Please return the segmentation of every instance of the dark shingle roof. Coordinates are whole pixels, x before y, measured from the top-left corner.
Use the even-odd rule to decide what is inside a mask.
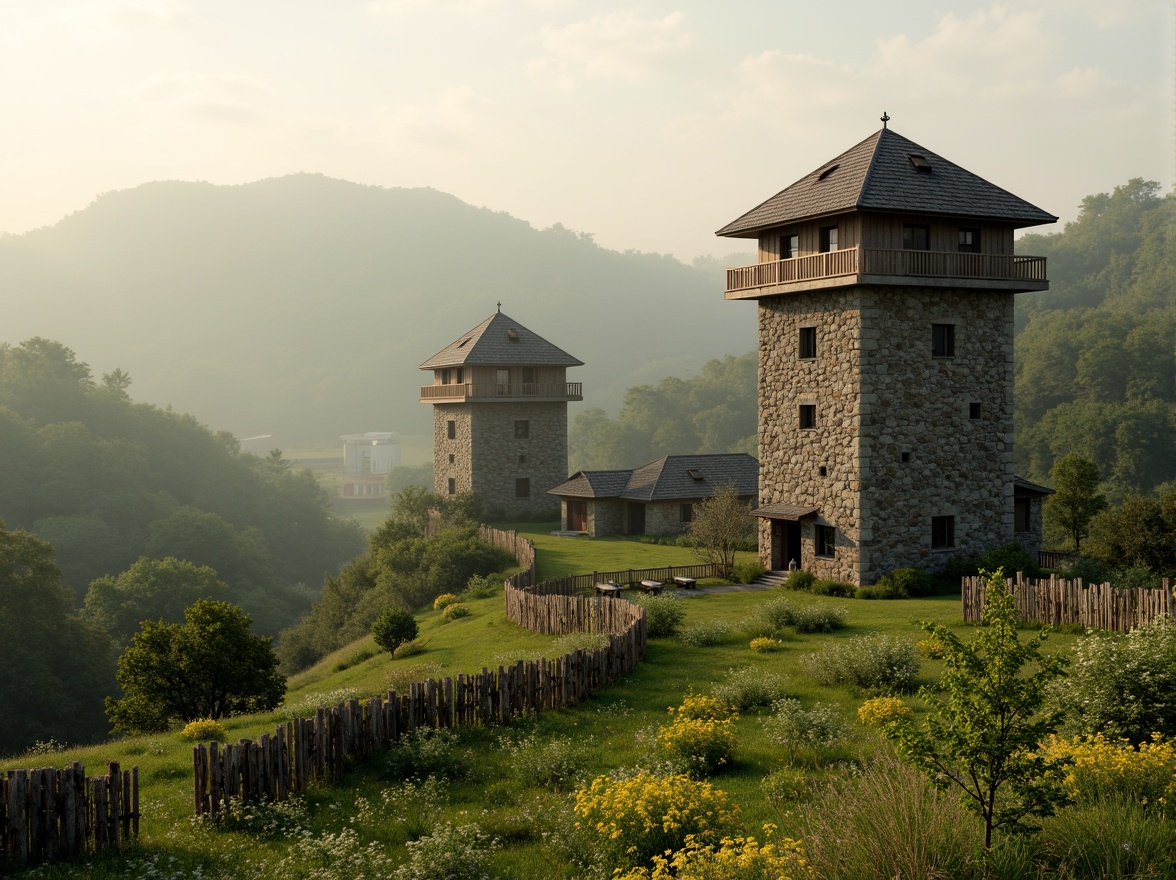
[[[712,496],[721,485],[733,485],[740,496],[757,495],[759,466],[755,457],[743,453],[730,454],[684,455],[665,456],[631,471],[580,471],[561,484],[549,490],[549,494],[571,497],[614,497],[637,501],[654,501],[702,498]]]
[[[583,363],[502,313],[496,312],[476,327],[461,336],[422,364],[420,369],[425,370],[464,365],[500,366],[517,365],[540,366],[579,366]]]
[[[1016,228],[1054,222],[1059,219],[885,127],[719,230],[719,236],[750,237],[762,229],[820,216],[846,212],[855,209],[966,217],[1011,222]],[[923,157],[932,169],[928,172],[918,170],[911,156]]]
[[[1055,490],[1050,488],[1033,483],[1021,477],[1014,475],[1014,495],[1038,495],[1045,496],[1055,494]]]

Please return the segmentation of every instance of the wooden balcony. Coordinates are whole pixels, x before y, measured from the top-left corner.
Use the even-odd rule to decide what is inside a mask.
[[[1019,292],[1048,289],[1045,257],[911,250],[888,250],[855,247],[727,270],[725,298],[730,299],[750,299],[790,292],[863,284],[976,288]]]
[[[539,402],[582,401],[582,383],[562,383],[554,384],[520,383],[499,384],[493,383],[465,383],[461,384],[434,384],[421,387],[420,399],[421,403],[510,402],[526,401]]]

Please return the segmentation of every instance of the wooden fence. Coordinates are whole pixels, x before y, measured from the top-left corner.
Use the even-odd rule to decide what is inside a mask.
[[[74,762],[64,769],[46,768],[7,771],[6,778],[0,778],[0,864],[18,866],[65,860],[120,847],[137,838],[139,822],[138,767],[121,771],[118,762],[109,762],[106,776],[86,777],[82,763]]]
[[[506,583],[507,614],[519,624],[543,633],[594,632],[608,635],[608,643],[596,648],[572,651],[554,659],[523,661],[478,673],[409,684],[408,693],[389,693],[318,710],[313,718],[293,719],[255,741],[241,739],[237,744],[201,743],[193,748],[195,815],[216,815],[235,799],[242,802],[281,801],[316,784],[340,780],[349,758],[363,759],[421,728],[439,729],[506,724],[521,715],[571,706],[630,673],[645,657],[646,637],[645,611],[639,605],[619,600],[565,595],[546,584],[534,584],[534,544],[514,533],[483,527],[483,536],[513,553],[525,568]]]
[[[1026,621],[1050,625],[1077,624],[1091,628],[1126,632],[1134,627],[1146,624],[1163,614],[1176,618],[1176,597],[1166,577],[1161,588],[1118,589],[1108,584],[1084,584],[1081,580],[1069,581],[1052,576],[1048,579],[1034,580],[1023,578],[1019,572],[1015,579],[1006,579],[1015,599],[1017,609]],[[984,606],[985,578],[963,578],[962,589],[963,618],[965,622],[980,622]]]

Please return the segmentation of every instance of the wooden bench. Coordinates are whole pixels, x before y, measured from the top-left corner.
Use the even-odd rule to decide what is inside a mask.
[[[656,595],[660,595],[663,588],[663,583],[658,581],[650,580],[642,580],[639,585],[641,590],[647,594]]]
[[[693,589],[697,587],[697,582],[695,578],[683,577],[676,577],[671,578],[677,587],[685,589]]]
[[[597,583],[595,588],[597,596],[608,597],[619,597],[621,593],[621,585],[614,583],[608,582],[606,583]]]

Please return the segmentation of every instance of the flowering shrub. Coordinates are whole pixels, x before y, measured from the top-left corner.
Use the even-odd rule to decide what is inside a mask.
[[[392,869],[392,861],[387,854],[387,846],[375,841],[362,845],[355,829],[345,828],[337,834],[328,833],[319,835],[306,831],[291,847],[286,857],[279,862],[274,876],[305,877],[317,880],[374,880],[388,876]]]
[[[441,610],[460,601],[458,595],[451,593],[442,593],[435,598],[433,604],[434,610]]]
[[[809,775],[806,771],[793,767],[783,766],[770,773],[761,780],[760,788],[768,804],[782,816],[786,815],[790,806],[795,803],[807,799],[811,793]]]
[[[867,727],[882,728],[892,723],[901,721],[910,716],[913,712],[899,697],[884,697],[871,698],[864,702],[857,711],[859,721]]]
[[[510,771],[527,786],[538,786],[557,790],[562,788],[585,770],[588,758],[587,751],[591,744],[591,738],[587,741],[566,736],[559,736],[545,740],[533,732],[517,740],[504,735],[499,741],[503,750],[511,754]]]
[[[1048,760],[1066,762],[1063,786],[1069,798],[1080,803],[1092,803],[1110,795],[1116,795],[1143,805],[1158,805],[1162,808],[1176,801],[1176,743],[1158,738],[1141,743],[1136,750],[1129,741],[1110,741],[1101,734],[1067,739],[1051,735],[1044,748]]]
[[[679,633],[678,637],[686,644],[695,647],[708,647],[723,643],[730,634],[731,626],[726,621],[712,620],[702,622],[686,628]]]
[[[442,621],[450,621],[468,616],[471,612],[467,606],[461,603],[453,603],[444,607],[441,614]]]
[[[490,855],[499,845],[475,824],[456,827],[448,823],[428,836],[405,844],[409,854],[406,861],[390,875],[395,880],[483,880]]]
[[[768,653],[778,651],[783,648],[783,643],[778,639],[767,637],[760,637],[751,639],[750,644],[751,650],[758,653]]]
[[[800,844],[796,840],[784,839],[778,844],[767,843],[762,845],[753,837],[723,838],[717,846],[701,844],[691,836],[687,840],[684,847],[671,855],[655,855],[653,871],[640,866],[618,876],[616,880],[798,880],[812,876]],[[771,834],[774,826],[765,826],[765,831]]]
[[[919,666],[913,644],[903,639],[883,634],[874,634],[852,638],[845,642],[831,644],[822,650],[806,657],[802,662],[807,673],[819,683],[827,685],[847,684],[864,692],[885,693],[905,692],[912,689]]]
[[[190,722],[184,726],[180,734],[181,739],[191,742],[200,742],[212,740],[224,743],[227,739],[227,732],[224,727],[219,721],[211,719],[199,719]]]
[[[357,799],[357,818],[359,822],[369,825],[381,823],[390,817],[395,828],[408,841],[417,840],[432,833],[448,798],[448,787],[445,781],[435,776],[430,776],[422,782],[416,778],[381,790],[381,805],[378,809],[365,798]]]
[[[423,652],[425,648],[423,643],[417,640],[412,640],[399,645],[392,653],[393,659],[402,659],[413,656]]]
[[[647,636],[653,638],[673,636],[680,628],[685,616],[685,610],[681,600],[672,594],[661,596],[650,595],[638,597],[637,602],[646,610],[646,622]]]
[[[436,775],[444,778],[455,779],[464,775],[466,769],[461,756],[456,749],[459,739],[458,735],[450,729],[419,727],[412,734],[403,737],[386,753],[385,766],[387,776],[393,779],[408,780],[416,777]]]
[[[724,681],[714,686],[712,693],[719,700],[739,711],[744,711],[759,706],[769,706],[773,701],[785,697],[786,678],[778,673],[769,673],[755,667],[750,666],[740,669],[729,669]]]
[[[692,718],[679,715],[670,726],[661,728],[657,736],[661,748],[674,765],[683,768],[692,777],[700,777],[714,772],[729,764],[733,757],[735,742],[734,719]]]
[[[704,695],[688,694],[683,700],[680,706],[676,708],[671,707],[669,711],[679,719],[695,719],[722,720],[732,717],[732,712],[729,706],[721,700]]]
[[[287,700],[279,710],[282,716],[288,720],[312,717],[319,707],[330,707],[339,705],[357,697],[358,692],[350,688],[340,688],[325,692],[313,692],[305,695],[294,701]]]
[[[207,813],[189,818],[193,827],[206,830],[214,828],[223,831],[243,832],[259,837],[274,839],[291,838],[310,833],[310,818],[304,802],[299,796],[283,802],[254,802],[246,803],[236,798],[229,799],[216,814]]]
[[[841,606],[829,606],[811,605],[796,609],[793,619],[792,624],[799,633],[827,633],[842,628],[846,625],[847,610]]]
[[[691,836],[701,845],[716,843],[735,827],[739,809],[729,805],[726,793],[713,787],[710,783],[694,780],[684,775],[654,776],[644,771],[627,778],[616,779],[601,775],[587,787],[576,791],[574,809],[578,818],[577,826],[593,830],[625,866],[647,862],[651,857],[682,848]]]
[[[805,748],[817,750],[833,745],[845,736],[847,728],[832,707],[819,703],[806,710],[797,699],[785,698],[772,703],[772,716],[763,720],[765,735],[769,741],[783,749],[790,757],[794,757],[798,748]]]

